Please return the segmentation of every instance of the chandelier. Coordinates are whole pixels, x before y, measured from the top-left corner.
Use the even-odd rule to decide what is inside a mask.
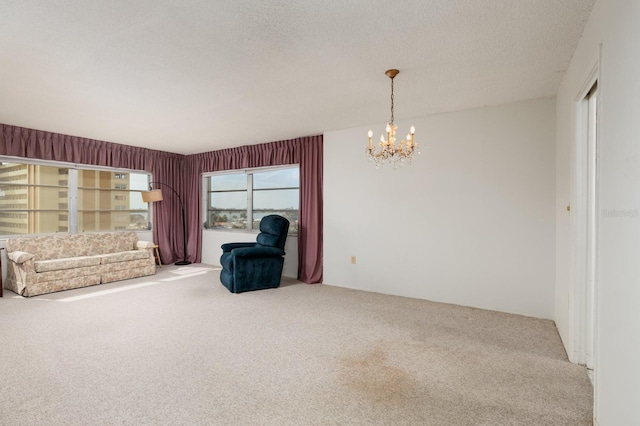
[[[372,139],[373,133],[370,129],[368,132],[369,145],[366,150],[369,160],[376,163],[376,168],[383,164],[393,164],[394,168],[401,167],[406,163],[410,164],[415,152],[420,153],[417,149],[418,145],[415,141],[414,137],[415,133],[415,127],[411,126],[410,130],[405,140],[401,140],[398,146],[396,146],[396,133],[397,127],[394,123],[394,79],[399,72],[397,69],[390,69],[384,73],[391,79],[391,117],[390,121],[386,126],[386,140],[384,135],[381,135],[378,147],[374,148]]]

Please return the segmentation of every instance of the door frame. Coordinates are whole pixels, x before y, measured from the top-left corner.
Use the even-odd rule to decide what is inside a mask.
[[[596,381],[597,349],[597,297],[598,291],[597,272],[598,254],[597,256],[599,176],[597,157],[600,114],[594,117],[589,117],[589,94],[597,84],[597,90],[601,89],[600,66],[601,48],[575,98],[576,116],[574,155],[574,171],[573,200],[571,208],[571,216],[573,271],[573,352],[572,360],[593,370],[592,383]],[[590,138],[589,124],[595,119],[595,137]],[[596,96],[596,111],[600,110],[600,96]]]

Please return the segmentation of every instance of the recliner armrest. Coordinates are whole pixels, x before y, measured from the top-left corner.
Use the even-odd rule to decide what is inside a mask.
[[[229,252],[235,249],[244,248],[251,248],[256,246],[256,242],[241,242],[237,243],[228,243],[222,244],[221,248],[222,248],[223,252]]]
[[[247,258],[258,257],[281,257],[285,255],[284,250],[278,248],[272,247],[248,247],[244,248],[237,248],[232,251],[232,256],[237,257]]]

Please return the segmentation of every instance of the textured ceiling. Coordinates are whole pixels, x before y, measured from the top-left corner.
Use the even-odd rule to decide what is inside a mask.
[[[389,79],[383,73],[391,67],[402,70],[395,80],[395,115],[397,119],[555,95],[595,0],[297,0],[254,0],[250,1],[174,0],[0,0],[0,122],[20,126],[186,154],[297,137],[386,121],[389,116]]]

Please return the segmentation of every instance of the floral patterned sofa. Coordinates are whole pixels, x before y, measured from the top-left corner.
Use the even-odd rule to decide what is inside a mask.
[[[151,242],[138,241],[136,232],[121,232],[89,233],[41,236],[30,238],[13,238],[7,240],[6,247],[8,264],[5,288],[26,297],[154,274],[156,265]]]

